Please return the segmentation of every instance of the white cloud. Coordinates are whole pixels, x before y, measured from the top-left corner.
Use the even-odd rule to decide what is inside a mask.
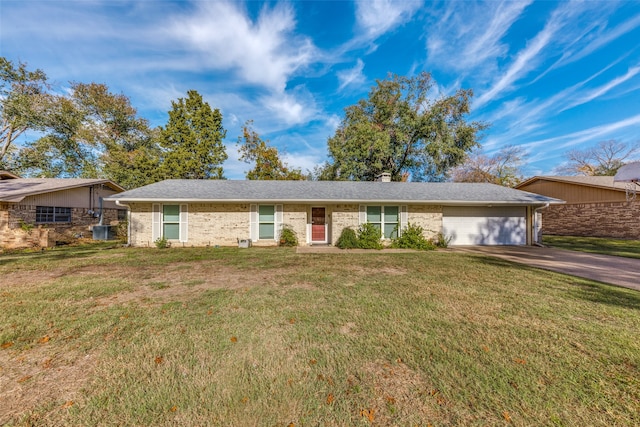
[[[629,69],[625,75],[616,78],[609,82],[586,93],[559,111],[563,111],[589,102],[605,94],[614,88],[634,77],[640,72],[640,66],[636,66]]]
[[[337,76],[340,82],[339,91],[343,90],[346,87],[352,85],[358,85],[362,84],[366,81],[366,77],[363,73],[364,66],[364,62],[360,59],[358,59],[356,64],[353,68],[340,71],[337,72]]]
[[[626,128],[634,128],[635,132],[640,126],[640,114],[615,122],[597,126],[571,133],[541,140],[534,141],[521,145],[527,148],[534,148],[550,144],[553,144],[555,149],[561,148],[566,149],[589,141],[596,142],[597,140],[604,139],[613,135],[614,133]]]
[[[474,107],[479,108],[498,98],[505,92],[511,90],[514,84],[530,72],[536,69],[549,53],[544,53],[552,47],[564,45],[573,37],[571,31],[567,30],[569,23],[574,24],[579,20],[575,18],[584,13],[594,6],[588,3],[580,3],[573,1],[564,3],[554,10],[544,27],[515,57],[506,70],[498,77],[490,88],[475,100]]]
[[[422,5],[422,1],[408,0],[399,1],[389,0],[358,0],[356,3],[356,19],[357,25],[363,32],[366,38],[373,40],[397,26],[409,20],[413,15]]]
[[[280,119],[289,125],[294,125],[307,122],[317,115],[318,111],[313,98],[308,92],[304,91],[302,87],[299,87],[291,93],[278,93],[265,96],[260,99],[261,104],[276,115]]]
[[[294,32],[296,23],[292,7],[281,3],[272,8],[264,7],[256,22],[252,22],[245,11],[236,3],[225,1],[198,2],[194,13],[174,19],[168,31],[173,36],[181,40],[191,48],[197,49],[201,54],[201,59],[207,67],[214,69],[235,69],[246,82],[266,87],[275,92],[283,92],[289,79],[293,74],[313,61],[316,50],[311,40]]]
[[[477,68],[495,69],[497,59],[504,56],[508,51],[508,46],[501,40],[531,1],[515,2],[510,1],[474,3],[466,2],[450,2],[440,15],[435,17],[433,25],[428,26],[427,50],[430,61],[451,69],[468,73],[472,71],[477,72]]]

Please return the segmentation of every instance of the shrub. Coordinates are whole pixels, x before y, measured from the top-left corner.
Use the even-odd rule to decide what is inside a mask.
[[[296,234],[294,230],[286,226],[280,231],[279,246],[293,247],[298,246],[298,239]]]
[[[358,238],[359,243],[359,247],[365,249],[382,249],[383,246],[380,240],[382,236],[381,230],[376,227],[368,222],[363,224],[359,227]]]
[[[356,233],[353,229],[349,228],[344,228],[341,233],[335,245],[341,249],[354,249],[359,247],[359,243],[358,238]]]
[[[156,239],[154,243],[158,249],[164,249],[170,247],[170,243],[165,237],[161,237],[161,238]]]
[[[446,236],[441,232],[433,239],[433,243],[434,243],[436,247],[443,248],[447,248],[451,240],[452,240],[452,236]]]
[[[128,221],[124,220],[125,221],[120,221],[116,226],[116,230],[115,232],[118,239],[123,242],[126,243],[128,239]]]
[[[421,250],[434,250],[436,246],[434,243],[426,239],[423,234],[423,227],[409,223],[398,238],[393,239],[392,246],[393,248],[397,248]]]

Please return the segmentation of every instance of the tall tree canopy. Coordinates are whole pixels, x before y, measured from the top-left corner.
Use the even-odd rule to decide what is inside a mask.
[[[196,90],[189,90],[186,99],[180,98],[176,101],[172,101],[172,108],[169,112],[169,120],[166,126],[160,130],[160,144],[163,150],[162,157],[161,174],[164,179],[223,179],[222,163],[228,158],[222,141],[226,135],[226,131],[222,126],[222,115],[218,109],[212,110],[208,103],[204,102],[202,97]]]
[[[15,64],[3,57],[0,57],[0,164],[2,164],[17,138],[28,130],[42,130],[46,125],[51,98],[48,92],[47,77],[42,70],[29,71],[24,63]]]
[[[614,176],[620,167],[640,153],[640,142],[632,143],[627,143],[614,140],[601,141],[593,147],[583,150],[573,150],[566,153],[565,155],[567,162],[556,169],[560,173],[572,175],[601,176]]]
[[[305,180],[306,178],[300,169],[291,168],[284,162],[280,158],[277,148],[268,146],[268,141],[264,142],[252,128],[252,121],[247,121],[243,127],[243,135],[238,140],[239,151],[241,160],[247,163],[255,163],[255,167],[246,173],[246,178],[250,180]]]
[[[404,173],[410,173],[413,181],[430,180],[436,181],[445,179],[449,170],[462,162],[469,151],[478,145],[479,132],[486,127],[483,123],[466,121],[472,90],[459,90],[453,95],[434,99],[430,97],[435,84],[429,73],[423,73],[411,78],[394,75],[385,80],[379,80],[369,93],[369,97],[360,101],[355,105],[346,108],[345,117],[333,137],[328,140],[329,159],[319,174],[319,179],[352,180],[370,181],[383,172],[389,172],[393,181],[401,181]]]
[[[521,147],[513,146],[505,146],[498,152],[491,156],[484,154],[480,151],[471,153],[462,164],[453,169],[451,174],[453,182],[483,182],[496,184],[509,187],[513,187],[523,180],[522,167],[523,163],[528,155]]]
[[[127,188],[143,185],[158,180],[154,175],[157,168],[159,151],[154,148],[154,132],[150,129],[147,120],[138,117],[128,98],[124,95],[111,93],[105,84],[88,83],[72,83],[69,95],[57,95],[51,97],[47,122],[43,137],[26,144],[19,154],[17,161],[18,170],[26,175],[32,175],[52,177],[80,177],[89,178],[104,177],[112,179]]]

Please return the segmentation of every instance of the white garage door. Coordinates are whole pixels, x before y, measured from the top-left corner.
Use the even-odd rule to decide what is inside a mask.
[[[451,245],[526,245],[526,207],[443,207],[443,231],[446,237],[451,237]]]

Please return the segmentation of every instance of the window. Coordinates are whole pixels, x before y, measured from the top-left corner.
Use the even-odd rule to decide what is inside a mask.
[[[283,219],[283,205],[279,204],[275,205],[262,205],[252,204],[250,207],[250,237],[252,241],[265,240],[274,240],[278,237],[281,230]]]
[[[179,240],[180,234],[180,205],[163,205],[162,218],[162,235],[165,239],[170,240]]]
[[[260,205],[258,209],[259,219],[259,239],[275,239],[275,207],[272,205]]]
[[[163,237],[169,240],[177,240],[181,242],[188,242],[188,204],[176,205],[172,205],[152,204],[152,241],[154,242],[158,239]]]
[[[372,224],[381,231],[383,238],[389,239],[398,237],[398,231],[402,226],[400,219],[400,208],[397,206],[366,206],[366,209],[361,209],[366,215],[362,222],[368,222]],[[406,207],[403,207],[405,215],[406,213]]]
[[[127,218],[127,210],[125,209],[118,209],[117,212],[117,217],[118,221],[125,221]]]
[[[36,206],[36,223],[47,223],[62,222],[71,223],[71,208],[65,207]]]

